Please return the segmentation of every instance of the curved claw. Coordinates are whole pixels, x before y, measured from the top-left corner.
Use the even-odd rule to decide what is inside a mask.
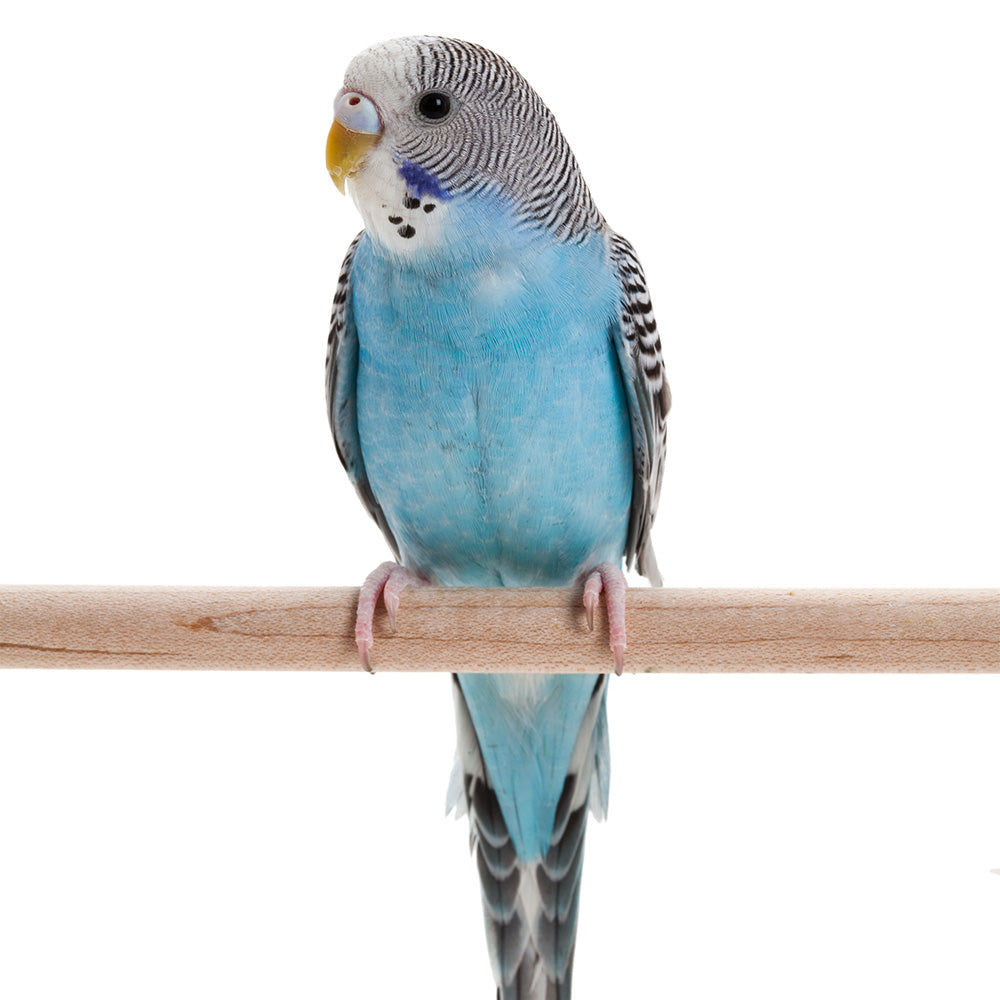
[[[613,653],[615,665],[615,672],[617,676],[621,676],[624,668],[624,656],[626,647],[623,643],[619,645],[612,644],[611,647]]]
[[[596,571],[588,576],[584,587],[583,602],[585,609],[589,631],[594,631],[594,614],[599,601],[599,596],[603,586],[600,572]]]
[[[369,635],[366,637],[356,634],[356,641],[362,666],[366,671],[372,674],[374,673],[371,664],[369,654],[373,644],[369,629]]]

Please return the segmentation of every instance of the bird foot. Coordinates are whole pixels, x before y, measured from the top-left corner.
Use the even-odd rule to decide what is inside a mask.
[[[366,579],[360,590],[356,620],[355,637],[362,665],[368,672],[373,673],[370,656],[373,643],[372,627],[375,612],[380,596],[383,600],[388,614],[391,632],[395,632],[397,615],[401,592],[409,585],[423,585],[424,581],[396,563],[383,561]]]
[[[594,627],[594,612],[598,605],[600,595],[603,589],[607,606],[610,638],[610,647],[614,657],[616,675],[622,675],[626,645],[625,612],[626,579],[620,567],[609,561],[600,565],[585,578],[583,601],[589,627],[592,631]]]

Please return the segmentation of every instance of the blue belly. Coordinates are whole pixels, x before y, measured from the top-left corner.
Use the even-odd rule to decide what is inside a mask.
[[[360,244],[352,271],[354,312],[359,337],[358,428],[368,478],[402,551],[404,564],[446,585],[558,585],[570,583],[582,570],[607,559],[618,563],[624,551],[632,484],[631,434],[626,400],[609,331],[617,309],[617,286],[606,265],[603,239],[596,235],[580,245],[525,246],[516,256],[434,277],[387,259],[367,236]]]

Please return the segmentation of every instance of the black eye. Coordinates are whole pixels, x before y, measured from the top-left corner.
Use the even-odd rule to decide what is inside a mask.
[[[431,91],[425,94],[418,100],[417,109],[420,115],[427,120],[436,121],[443,119],[448,115],[451,109],[451,102],[449,96],[444,93]]]

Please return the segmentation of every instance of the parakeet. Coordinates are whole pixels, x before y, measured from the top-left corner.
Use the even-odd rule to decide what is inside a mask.
[[[342,192],[348,187],[365,223],[344,259],[335,295],[327,359],[327,407],[338,453],[364,505],[378,524],[399,562],[381,565],[361,588],[356,633],[361,659],[369,667],[374,609],[381,596],[394,620],[402,588],[413,582],[468,586],[564,586],[582,583],[588,616],[604,591],[615,666],[620,673],[625,649],[623,558],[658,586],[660,578],[649,537],[661,487],[669,393],[644,274],[631,245],[607,226],[549,109],[511,63],[478,44],[421,35],[393,40],[365,49],[348,65],[327,142],[327,170]],[[608,797],[607,675],[494,675],[477,673],[454,676],[458,747],[448,802],[469,815],[471,839],[480,878],[488,947],[499,1000],[569,1000],[587,813],[604,816]]]

